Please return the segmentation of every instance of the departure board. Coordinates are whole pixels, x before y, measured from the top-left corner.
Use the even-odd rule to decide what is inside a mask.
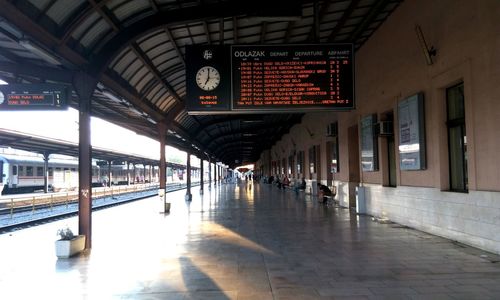
[[[10,84],[0,86],[0,110],[56,110],[67,109],[67,94],[65,85],[49,84]]]
[[[352,44],[326,44],[322,45],[236,45],[231,47],[232,110],[246,112],[280,112],[320,110],[348,110],[354,108],[354,73],[353,50]]]

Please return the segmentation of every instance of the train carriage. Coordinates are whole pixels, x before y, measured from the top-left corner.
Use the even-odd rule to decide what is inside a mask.
[[[44,162],[43,157],[37,155],[11,154],[2,153],[0,156],[0,172],[2,180],[0,182],[0,192],[3,194],[28,193],[44,189]],[[48,175],[48,186],[52,191],[73,190],[78,186],[78,163],[77,159],[56,157],[49,160]],[[92,182],[99,184],[100,180],[98,167],[94,165],[92,167],[93,171]]]

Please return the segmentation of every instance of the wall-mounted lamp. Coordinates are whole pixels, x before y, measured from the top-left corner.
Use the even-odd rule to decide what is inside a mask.
[[[305,128],[307,132],[310,136],[312,139],[314,136],[314,132],[313,132],[306,126],[303,127]]]
[[[426,61],[428,65],[432,65],[433,63],[432,57],[437,55],[437,51],[432,45],[430,49],[429,49],[426,42],[423,34],[421,29],[419,25],[415,25],[415,29],[419,43],[424,54]]]

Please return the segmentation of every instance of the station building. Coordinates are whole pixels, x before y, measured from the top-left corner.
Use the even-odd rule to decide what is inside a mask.
[[[75,88],[69,105],[80,108],[80,170],[90,169],[90,114],[99,115],[160,141],[163,158],[166,142],[212,162],[233,164],[255,162],[259,176],[286,175],[296,180],[303,177],[309,182],[309,193],[315,193],[315,182],[336,188],[339,205],[500,254],[500,233],[499,161],[495,159],[500,145],[497,134],[500,58],[500,3],[494,0],[474,1],[461,0],[293,1],[302,13],[301,20],[277,22],[249,20],[256,14],[271,7],[281,9],[285,1],[258,1],[244,8],[239,1],[103,1],[98,3],[81,1],[27,1],[4,1],[0,15],[0,77],[7,82],[56,82]],[[256,120],[244,115],[192,116],[186,109],[186,46],[196,44],[304,44],[313,43],[322,44],[336,42],[353,43],[355,51],[355,109],[348,111],[329,111],[273,115],[257,128],[249,126]],[[81,192],[79,198],[82,205],[80,231],[90,236],[91,222],[90,194]],[[89,185],[90,180],[80,180],[80,186]],[[224,173],[214,169],[214,179]],[[256,136],[250,143],[245,134]]]
[[[269,150],[262,153],[256,167],[262,174],[275,175],[285,174],[296,179],[303,177],[309,182],[310,193],[314,189],[311,183],[319,182],[337,188],[337,199],[341,206],[356,209],[356,199],[366,202],[366,213],[500,254],[500,161],[496,159],[500,145],[497,128],[500,117],[500,29],[496,24],[500,16],[500,4],[496,1],[425,1],[404,1],[378,29],[356,54],[355,85],[356,110],[346,112],[316,112],[305,114],[301,123],[294,126]],[[417,131],[422,137],[402,137],[413,142],[401,143],[402,132],[408,119],[412,122],[423,122]],[[407,167],[407,154],[402,154],[409,145],[420,147],[417,160],[421,159],[417,168]],[[420,113],[416,108],[410,113],[404,110],[408,101],[419,97],[423,99]],[[377,129],[367,133],[361,128],[366,121],[372,122]]]

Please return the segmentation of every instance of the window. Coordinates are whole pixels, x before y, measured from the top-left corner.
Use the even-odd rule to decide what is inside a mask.
[[[448,145],[449,159],[450,189],[451,191],[468,192],[467,162],[467,145],[465,121],[464,90],[463,82],[446,90],[447,116]]]
[[[304,170],[304,151],[299,151],[297,155],[297,174],[302,174]]]
[[[291,176],[293,173],[293,167],[292,167],[294,164],[294,156],[292,155],[293,156],[289,156],[288,161],[288,169],[287,171],[289,176]]]
[[[18,168],[18,172],[19,176],[24,176],[24,166],[19,166]]]
[[[18,170],[17,166],[13,166],[12,169],[12,175],[18,175]]]
[[[370,115],[361,119],[361,155],[362,171],[378,171],[378,141],[377,137],[374,133],[373,127],[377,120],[376,115]]]
[[[330,163],[329,161],[330,167],[330,173],[335,174],[333,173],[337,173],[340,171],[339,160],[339,152],[338,137],[334,137],[333,141],[328,142],[327,145],[327,149],[329,149],[329,155]]]
[[[48,173],[49,171],[49,176],[53,176],[53,168],[50,168],[49,166]]]
[[[44,171],[43,173],[44,168],[42,167],[37,167],[36,172],[36,176],[41,177],[45,176],[44,175]]]
[[[27,166],[26,169],[26,176],[33,176],[33,167],[31,166]]]
[[[313,146],[309,148],[309,162],[310,174],[312,174],[316,173],[316,146]]]

